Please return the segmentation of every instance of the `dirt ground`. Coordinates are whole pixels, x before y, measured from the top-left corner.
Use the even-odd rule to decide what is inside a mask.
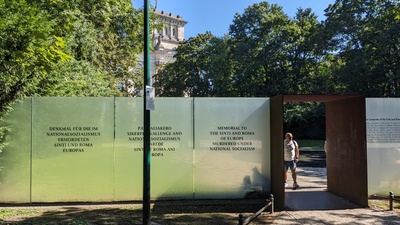
[[[52,205],[8,206],[0,205],[0,224],[19,224],[23,225],[34,224],[80,225],[99,224],[114,224],[123,225],[142,224],[142,205],[138,203],[123,203],[119,204],[86,204]],[[267,200],[257,199],[248,199],[246,200],[230,200],[164,201],[156,202],[151,204],[151,218],[152,224],[173,225],[193,224],[202,225],[228,225],[238,224],[239,213],[246,218],[252,215],[265,206]],[[280,212],[275,212],[271,215],[268,208],[263,213],[252,221],[251,225],[264,224],[274,224],[274,219],[278,216]],[[388,211],[388,201],[375,199],[370,201],[370,208]],[[395,206],[395,210],[400,216],[400,203],[396,202]]]
[[[39,205],[12,207],[2,207],[1,211],[5,214],[4,208],[14,212],[4,218],[0,218],[0,224],[83,224],[142,224],[142,205],[138,203],[134,204],[130,203],[122,204],[98,204],[84,205],[80,204],[72,205],[63,205],[59,206],[53,205]],[[170,224],[222,224],[237,224],[240,213],[246,218],[250,216],[266,205],[266,200],[258,199],[250,199],[248,200],[222,200],[180,201],[163,201],[152,203],[151,208],[151,221],[155,224],[161,224],[165,225]],[[252,224],[266,224],[268,212],[264,212],[264,216],[255,219]]]

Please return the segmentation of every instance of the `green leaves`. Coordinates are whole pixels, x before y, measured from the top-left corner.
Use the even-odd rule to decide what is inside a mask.
[[[322,25],[316,20],[316,16],[308,9],[304,10],[300,9],[295,18],[291,19],[283,13],[282,8],[274,4],[270,5],[266,1],[248,7],[243,14],[236,14],[228,35],[223,38],[217,38],[209,33],[199,35],[186,41],[177,49],[176,62],[172,65],[168,65],[156,75],[156,85],[160,91],[160,96],[256,96],[271,96],[282,93],[295,94],[314,93],[321,90],[320,85],[313,81],[318,78],[318,62],[322,59],[324,43],[318,43],[318,36],[322,31]]]
[[[15,1],[0,1],[0,89],[0,96],[1,100],[0,107],[0,112],[3,112],[8,104],[19,98],[25,96],[28,87],[36,85],[36,81],[38,81],[45,78],[45,74],[49,71],[53,58],[58,56],[55,52],[51,52],[51,46],[54,40],[51,35],[54,24],[47,14],[42,11],[34,5],[30,5],[25,0],[17,0]]]
[[[12,103],[29,96],[119,96],[123,94],[116,88],[118,83],[130,78],[140,85],[141,79],[130,71],[136,64],[136,55],[142,51],[142,27],[141,13],[133,8],[130,0],[77,0],[71,1],[49,0],[0,0],[0,121],[4,113],[10,110]],[[5,135],[9,128],[0,127],[0,153],[5,145]]]
[[[326,11],[327,18],[326,23],[326,28],[330,36],[330,40],[331,46],[337,47],[333,50],[338,51],[337,58],[345,62],[337,71],[340,78],[340,82],[347,84],[348,88],[344,92],[353,93],[362,93],[368,96],[378,97],[380,96],[389,97],[400,96],[400,72],[398,64],[400,57],[400,22],[397,18],[399,14],[399,1],[381,0],[366,1],[366,0],[359,1],[337,0],[334,5],[330,6]]]
[[[60,60],[61,61],[66,61],[72,59],[72,56],[69,55],[64,52],[63,49],[65,49],[66,45],[63,39],[63,38],[55,36],[54,37],[55,40],[54,45],[51,45],[48,52],[51,57],[52,58],[56,61]]]
[[[270,5],[266,2],[255,4],[246,9],[243,15],[235,15],[234,24],[230,26],[230,33],[231,37],[230,42],[235,64],[234,70],[236,79],[235,86],[240,92],[241,96],[271,96],[282,93],[293,94],[299,94],[306,93],[313,89],[308,80],[308,75],[316,70],[316,63],[321,56],[314,42],[314,36],[318,33],[320,28],[315,15],[309,10],[304,10],[300,9],[295,18],[291,19],[283,13],[282,8],[275,4]]]
[[[0,111],[9,103],[19,98],[32,95],[59,96],[98,96],[120,95],[115,90],[120,78],[126,78],[134,75],[130,71],[136,64],[136,55],[142,50],[141,25],[140,12],[136,11],[129,0],[118,1],[112,0],[89,1],[85,0],[72,1],[63,1],[45,0],[35,1],[23,0],[7,1],[1,0],[0,5],[0,84],[0,94],[1,100]],[[74,82],[64,82],[71,79],[70,74],[78,75],[73,78]],[[96,91],[92,89],[96,84],[101,91]],[[57,72],[61,69],[64,71],[64,75]],[[77,88],[77,93],[71,90]],[[59,91],[52,91],[55,87]],[[87,76],[82,72],[88,72]]]
[[[337,0],[333,5],[329,5],[325,11],[328,18],[320,23],[311,9],[299,9],[294,17],[290,18],[284,14],[280,6],[263,2],[249,6],[242,14],[236,14],[229,30],[229,34],[217,42],[213,40],[210,33],[199,35],[186,41],[178,50],[176,65],[168,65],[157,76],[160,95],[174,95],[207,96],[273,96],[279,94],[363,94],[376,97],[400,96],[400,71],[399,67],[400,55],[400,12],[399,1],[381,0]]]
[[[165,65],[155,76],[156,81],[154,85],[157,89],[159,96],[189,96],[193,97],[220,96],[230,96],[232,93],[231,87],[232,85],[228,46],[224,39],[215,37],[209,32],[204,34],[200,34],[181,43],[177,50],[177,54],[175,55],[176,61],[172,64]]]

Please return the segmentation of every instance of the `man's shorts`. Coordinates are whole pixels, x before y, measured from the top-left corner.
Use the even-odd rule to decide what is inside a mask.
[[[284,167],[285,171],[289,169],[290,168],[292,170],[296,169],[296,165],[295,161],[291,160],[293,161],[284,161]]]

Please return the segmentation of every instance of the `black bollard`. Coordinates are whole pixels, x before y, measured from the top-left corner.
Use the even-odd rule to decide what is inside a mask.
[[[238,223],[239,221],[238,225],[243,225],[244,219],[243,220],[243,215],[241,214],[239,214],[239,216]]]
[[[389,207],[390,211],[393,211],[393,206],[394,196],[393,192],[389,192]]]

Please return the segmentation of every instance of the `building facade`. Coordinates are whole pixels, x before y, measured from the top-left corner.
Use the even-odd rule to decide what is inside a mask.
[[[159,30],[155,29],[151,32],[152,50],[150,53],[150,65],[151,85],[155,82],[153,77],[156,72],[157,66],[168,63],[172,63],[175,61],[174,56],[176,54],[176,50],[180,42],[184,40],[184,27],[187,23],[181,16],[154,9],[150,12],[158,16],[158,23],[162,24],[163,29]],[[128,92],[128,96],[133,96],[141,89],[137,87],[132,79],[128,79],[121,83],[120,84],[120,89]],[[139,55],[139,58],[135,69],[142,69],[144,65],[144,57],[143,53]]]
[[[184,41],[184,26],[188,23],[182,19],[183,17],[162,11],[152,9],[152,13],[158,15],[158,23],[161,23],[163,26],[162,30],[153,29],[151,36],[152,41],[153,49],[150,54],[150,71],[152,77],[156,72],[156,67],[161,64],[170,63],[175,62],[174,55],[176,54],[176,50],[179,45],[180,41]],[[138,64],[141,68],[144,64],[144,58],[142,53],[138,62]]]

